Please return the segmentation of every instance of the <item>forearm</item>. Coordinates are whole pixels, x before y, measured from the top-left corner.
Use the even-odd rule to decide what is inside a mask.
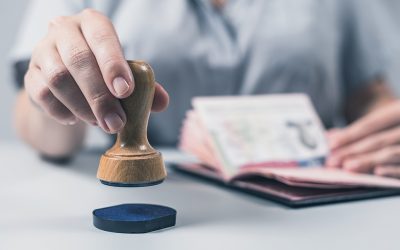
[[[43,155],[52,158],[62,158],[72,156],[82,146],[85,135],[86,126],[82,121],[74,125],[68,126],[60,124],[48,116],[32,104],[28,96],[23,89],[18,95],[16,103],[14,119],[17,134],[27,143]]]

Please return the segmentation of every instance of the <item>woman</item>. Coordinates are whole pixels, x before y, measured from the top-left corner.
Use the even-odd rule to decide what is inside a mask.
[[[170,96],[169,110],[151,117],[149,128],[149,137],[152,143],[174,145],[177,141],[180,124],[193,96],[204,95],[243,95],[269,93],[300,92],[309,94],[326,127],[353,120],[389,102],[394,99],[385,82],[386,66],[380,41],[377,1],[319,1],[315,0],[227,1],[196,0],[186,1],[110,1],[36,1],[31,6],[13,56],[22,88],[17,102],[16,123],[20,136],[42,154],[50,158],[71,157],[82,144],[87,125],[98,126],[108,133],[117,133],[124,125],[127,118],[118,100],[131,94],[134,89],[134,80],[124,59],[144,59],[153,66],[157,79],[163,86],[157,85],[153,111],[162,111],[168,104],[168,92]]]

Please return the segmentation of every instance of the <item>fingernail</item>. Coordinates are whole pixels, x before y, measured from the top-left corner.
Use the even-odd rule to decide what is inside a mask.
[[[129,86],[127,82],[124,78],[120,77],[114,78],[113,83],[112,82],[115,91],[118,96],[122,96],[128,92],[129,88]]]
[[[105,122],[108,128],[111,133],[119,131],[123,126],[124,125],[123,121],[120,116],[116,113],[111,113],[107,115],[106,115],[104,119]]]

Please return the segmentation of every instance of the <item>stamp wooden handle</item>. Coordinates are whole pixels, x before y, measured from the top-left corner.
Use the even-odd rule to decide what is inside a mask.
[[[127,122],[122,131],[118,134],[116,142],[113,147],[106,151],[101,157],[97,176],[104,184],[116,186],[144,186],[158,184],[166,177],[166,173],[163,161],[160,153],[155,150],[149,143],[147,137],[147,129],[148,121],[154,96],[155,86],[154,73],[150,66],[146,63],[142,61],[127,61],[132,71],[135,81],[135,87],[132,95],[120,101],[127,116]]]
[[[136,155],[140,155],[148,153],[154,153],[155,151],[150,145],[147,138],[147,131],[148,121],[154,96],[155,86],[154,74],[152,68],[146,62],[140,61],[127,61],[130,67],[134,76],[135,82],[135,87],[133,93],[128,97],[121,100],[122,107],[127,115],[127,122],[122,131],[118,134],[117,138],[116,145],[120,150],[119,154]]]

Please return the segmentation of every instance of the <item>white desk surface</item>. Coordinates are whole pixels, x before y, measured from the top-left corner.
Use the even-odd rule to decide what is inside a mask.
[[[99,156],[95,153],[81,153],[70,165],[64,166],[53,165],[42,161],[30,150],[21,144],[0,142],[1,169],[0,196],[0,250],[19,249],[141,249],[191,249],[275,249],[400,249],[400,197],[387,198],[299,209],[292,209],[258,198],[223,189],[180,174],[169,170],[169,176],[163,184],[145,188],[120,188],[104,186],[95,177]],[[145,234],[121,234],[105,232],[97,229],[92,225],[92,209],[114,205],[121,203],[151,203],[171,206],[178,211],[176,227]],[[175,150],[163,150],[164,156],[167,162],[183,159]]]

